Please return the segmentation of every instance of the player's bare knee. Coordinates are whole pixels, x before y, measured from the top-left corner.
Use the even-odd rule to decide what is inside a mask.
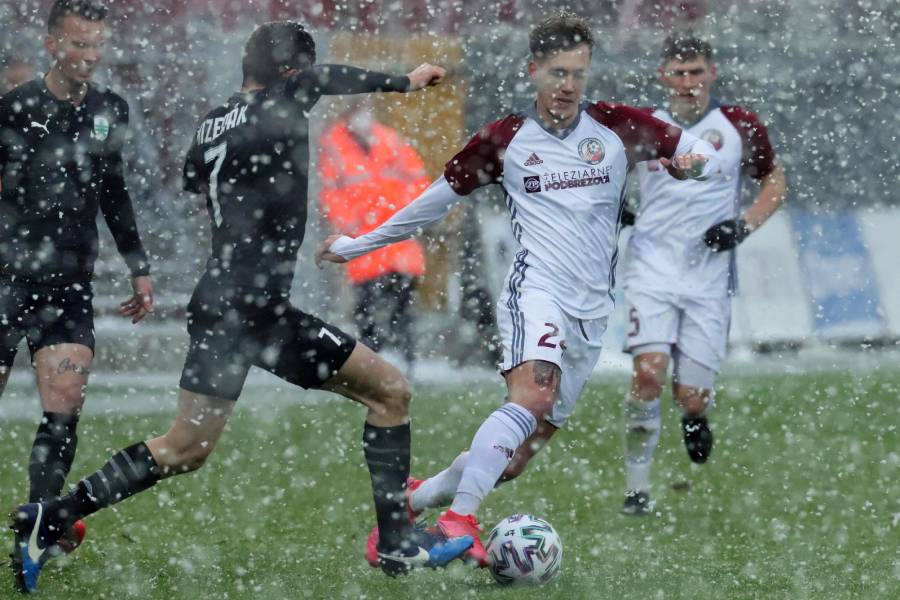
[[[73,414],[80,411],[84,403],[85,395],[85,388],[81,383],[65,382],[62,383],[50,381],[46,389],[46,397],[44,399],[44,404],[49,404],[53,411],[68,414]]]
[[[542,422],[552,411],[557,398],[556,392],[548,390],[532,390],[530,394],[524,395],[520,395],[518,399],[513,401],[529,411],[538,423]]]
[[[542,422],[545,416],[551,412],[558,396],[561,378],[561,370],[559,366],[548,361],[537,360],[533,362],[530,375],[527,371],[517,373],[514,379],[507,378],[509,393],[508,401],[516,403],[532,413],[538,423]]]
[[[635,400],[650,402],[660,397],[666,379],[669,356],[662,351],[651,351],[638,354],[634,357],[631,390],[630,395]]]
[[[676,401],[686,417],[698,417],[703,415],[707,410],[710,399],[710,390],[696,388],[684,386],[676,386],[675,391],[675,395]]]
[[[408,414],[411,397],[411,390],[408,381],[399,373],[397,377],[385,383],[377,397],[373,399],[376,406],[376,410],[383,413],[387,416],[404,417]]]
[[[663,386],[663,380],[664,374],[661,375],[657,370],[645,365],[641,365],[633,372],[632,390],[632,394],[635,398],[648,402],[657,399],[661,394]]]

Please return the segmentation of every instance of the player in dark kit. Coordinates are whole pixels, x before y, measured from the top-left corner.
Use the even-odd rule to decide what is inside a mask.
[[[75,455],[77,440],[76,428],[93,359],[94,341],[91,279],[98,250],[97,212],[102,211],[116,244],[130,269],[134,294],[121,305],[121,312],[137,323],[152,309],[152,293],[147,256],[141,243],[124,177],[121,151],[128,125],[128,105],[121,97],[90,82],[101,56],[104,42],[106,8],[87,1],[57,0],[51,8],[45,45],[54,60],[46,75],[21,85],[0,98],[0,394],[5,386],[21,339],[27,338],[43,412],[29,460],[30,502],[55,498],[61,491]],[[58,549],[69,552],[84,538],[83,523],[77,523],[67,532]]]
[[[397,369],[339,329],[293,307],[288,298],[307,215],[308,113],[321,95],[416,90],[439,81],[444,70],[425,64],[405,76],[390,76],[349,67],[315,65],[315,48],[311,35],[297,22],[272,22],[257,28],[247,43],[243,59],[244,87],[200,122],[183,170],[186,190],[205,193],[212,226],[212,253],[188,307],[188,329],[191,340],[180,383],[180,401],[176,421],[165,435],[124,448],[65,497],[20,506],[12,518],[17,541],[14,550],[21,562],[16,575],[20,589],[34,590],[49,545],[74,521],[153,486],[158,480],[200,468],[217,443],[252,364],[261,367],[298,386],[333,391],[363,404],[369,408],[364,430],[364,451],[371,477],[382,544],[379,548],[382,568],[391,576],[418,566],[441,566],[463,554],[473,543],[471,536],[441,540],[412,528],[405,509],[405,488],[410,461],[409,385]]]

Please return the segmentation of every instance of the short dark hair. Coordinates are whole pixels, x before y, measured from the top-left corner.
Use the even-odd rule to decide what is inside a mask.
[[[529,38],[529,44],[531,52],[534,58],[545,58],[557,52],[570,50],[581,44],[586,44],[592,51],[594,43],[593,37],[590,27],[585,19],[570,13],[563,12],[539,23],[531,32]]]
[[[302,69],[315,63],[316,57],[315,43],[312,36],[301,23],[294,21],[274,21],[265,23],[256,28],[246,43],[242,62],[243,76],[245,83],[250,79],[265,86],[275,83],[285,69]]]
[[[675,60],[682,62],[699,57],[704,57],[707,61],[711,61],[713,54],[712,46],[704,40],[696,36],[691,32],[674,34],[666,38],[663,46],[662,57],[665,60]]]
[[[94,0],[55,0],[49,12],[47,24],[48,28],[48,32],[52,32],[59,27],[66,16],[74,15],[87,20],[94,21],[104,21],[107,15],[108,11],[107,7],[101,3]]]

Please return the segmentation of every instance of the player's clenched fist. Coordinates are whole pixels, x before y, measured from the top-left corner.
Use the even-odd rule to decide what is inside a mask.
[[[322,268],[324,261],[336,263],[345,263],[349,261],[347,259],[337,254],[330,251],[331,245],[338,239],[342,237],[339,233],[328,236],[320,245],[314,254],[316,267]]]
[[[689,153],[676,156],[671,159],[661,157],[658,159],[660,164],[665,167],[671,176],[677,179],[682,180],[700,177],[709,158],[703,154]]]
[[[439,84],[447,73],[444,68],[427,63],[423,63],[407,74],[410,82],[409,91],[414,91],[422,89],[428,86],[433,86]]]

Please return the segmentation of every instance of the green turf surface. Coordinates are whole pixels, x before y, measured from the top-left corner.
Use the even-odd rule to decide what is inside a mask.
[[[620,516],[622,485],[619,406],[626,381],[589,386],[569,427],[535,461],[521,479],[494,492],[479,515],[488,527],[511,512],[528,511],[548,519],[559,531],[565,546],[562,574],[554,584],[540,590],[502,589],[484,572],[457,566],[446,571],[426,572],[391,581],[362,562],[362,542],[373,521],[368,478],[360,446],[363,410],[344,400],[304,406],[286,401],[304,396],[301,391],[249,390],[210,463],[198,473],[172,479],[89,520],[89,540],[73,559],[49,564],[40,582],[41,597],[66,598],[214,599],[237,598],[655,598],[900,598],[900,417],[900,372],[857,375],[830,374],[725,378],[718,393],[718,406],[711,420],[718,441],[711,462],[703,468],[690,465],[682,445],[676,411],[664,401],[664,428],[653,477],[658,514],[643,519]],[[501,398],[499,386],[482,385],[469,389],[417,390],[414,406],[414,475],[430,474],[447,464],[469,441],[474,430]],[[72,475],[82,476],[95,469],[115,450],[167,428],[169,416],[100,414],[88,410],[81,424],[79,454]],[[2,503],[11,508],[25,493],[25,468],[35,424],[12,420],[0,427]],[[169,389],[94,388],[93,398],[127,396],[130,402],[146,402],[154,396],[171,397]],[[0,597],[13,597],[8,573],[0,583]],[[34,395],[30,388],[12,386],[6,396]]]

